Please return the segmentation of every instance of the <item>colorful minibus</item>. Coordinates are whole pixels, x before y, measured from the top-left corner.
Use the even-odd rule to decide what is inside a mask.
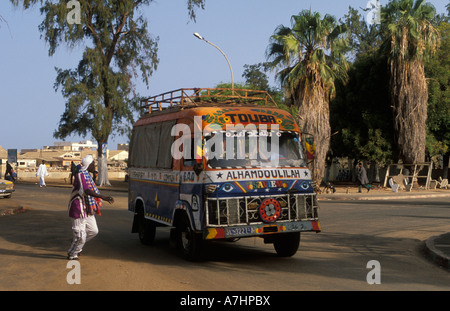
[[[159,226],[170,226],[170,240],[187,260],[199,259],[203,250],[207,251],[207,241],[227,240],[235,241],[241,238],[260,237],[267,243],[272,243],[278,256],[293,256],[299,247],[301,232],[320,232],[317,198],[313,188],[310,171],[307,167],[306,141],[294,119],[288,112],[277,107],[268,93],[263,91],[228,89],[177,89],[141,101],[142,115],[133,127],[128,160],[129,188],[129,210],[134,213],[132,232],[138,233],[142,244],[152,244]]]

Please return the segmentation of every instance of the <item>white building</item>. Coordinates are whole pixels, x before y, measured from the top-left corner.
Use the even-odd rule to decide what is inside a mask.
[[[97,148],[97,144],[89,140],[86,140],[78,143],[68,142],[56,142],[55,141],[54,146],[47,146],[43,148],[48,149],[57,149],[62,150],[77,151],[81,151],[87,149],[92,150],[96,150]]]
[[[128,151],[124,150],[107,150],[107,157],[108,161],[124,161],[128,160]]]

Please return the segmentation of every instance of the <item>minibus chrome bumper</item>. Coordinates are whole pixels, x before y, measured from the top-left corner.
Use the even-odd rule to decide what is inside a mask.
[[[222,198],[208,197],[206,201],[206,227],[216,227],[243,225],[256,225],[262,224],[269,225],[272,223],[286,222],[313,221],[318,221],[318,206],[317,197],[315,193],[297,193],[295,194],[288,194],[257,196],[223,197]],[[272,202],[276,210],[273,217],[269,217],[264,210],[267,201]]]
[[[271,224],[264,224],[264,223],[248,225],[240,225],[221,227],[206,228],[204,232],[204,239],[208,240],[217,239],[229,239],[245,237],[260,236],[266,236],[272,234],[280,234],[292,232],[320,232],[321,228],[318,220],[314,220],[310,221],[295,221],[279,222]]]

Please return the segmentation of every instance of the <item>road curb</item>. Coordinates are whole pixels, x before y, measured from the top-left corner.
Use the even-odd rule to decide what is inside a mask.
[[[449,256],[436,247],[436,245],[440,245],[438,240],[444,239],[450,239],[450,233],[448,233],[438,236],[433,236],[426,240],[425,245],[425,251],[426,253],[432,261],[441,267],[449,271],[450,271],[450,263]],[[446,247],[450,247],[450,245],[446,245]]]
[[[408,199],[431,198],[437,198],[450,197],[450,193],[446,194],[425,194],[403,195],[395,196],[397,195],[375,196],[377,195],[369,196],[355,196],[335,195],[333,198],[333,195],[318,195],[318,200],[329,200],[327,201],[336,200],[397,200]]]

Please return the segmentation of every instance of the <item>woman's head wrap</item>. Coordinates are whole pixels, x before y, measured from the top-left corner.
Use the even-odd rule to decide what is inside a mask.
[[[84,157],[81,162],[81,169],[86,171],[89,166],[93,161],[94,160],[92,155],[88,155]]]

